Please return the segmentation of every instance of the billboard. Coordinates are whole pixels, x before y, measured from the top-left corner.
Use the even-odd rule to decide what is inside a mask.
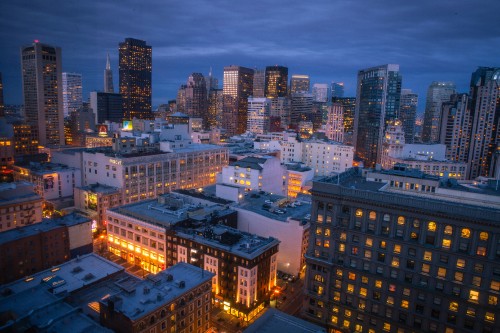
[[[124,120],[123,123],[123,127],[122,129],[126,131],[132,131],[133,129],[133,127],[132,120]]]

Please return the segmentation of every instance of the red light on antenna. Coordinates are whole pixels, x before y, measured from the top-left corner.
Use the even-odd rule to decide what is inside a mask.
[[[39,40],[37,39],[34,40],[35,43],[39,43]]]

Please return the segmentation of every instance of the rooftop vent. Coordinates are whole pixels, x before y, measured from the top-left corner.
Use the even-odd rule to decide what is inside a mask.
[[[181,281],[176,281],[175,283],[177,287],[181,289],[184,288],[185,288],[185,281],[183,280],[179,280]]]
[[[173,275],[171,274],[166,274],[166,281],[173,281]]]

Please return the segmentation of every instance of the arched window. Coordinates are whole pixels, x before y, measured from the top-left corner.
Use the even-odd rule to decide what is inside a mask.
[[[388,214],[384,214],[383,220],[387,222],[391,221],[390,220],[390,215]]]
[[[363,215],[363,211],[361,209],[357,209],[355,212],[355,216],[358,217],[362,217]]]
[[[413,227],[415,228],[419,228],[420,226],[420,221],[417,219],[416,218],[413,222]]]
[[[404,225],[405,223],[405,218],[403,216],[399,216],[397,221],[398,225]]]
[[[470,238],[470,230],[466,228],[463,228],[461,231],[461,237],[464,238]]]
[[[446,227],[445,225],[444,233],[447,235],[451,235],[453,231],[453,228],[451,226],[447,225]]]
[[[369,215],[369,219],[371,220],[375,220],[376,218],[376,212],[374,211],[370,211]]]
[[[480,240],[483,241],[487,241],[489,236],[488,237],[488,233],[486,232],[481,232],[479,236]]]
[[[323,276],[319,275],[321,274],[317,274],[314,276],[314,280],[320,282],[324,282],[324,280]]]
[[[436,230],[436,223],[432,221],[428,223],[428,231],[435,232]]]

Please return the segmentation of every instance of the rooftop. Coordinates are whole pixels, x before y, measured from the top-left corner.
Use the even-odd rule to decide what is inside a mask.
[[[106,185],[105,184],[95,183],[96,184],[92,184],[85,186],[80,187],[78,188],[89,192],[96,193],[109,194],[116,193],[120,193],[119,189],[118,188]]]
[[[68,165],[57,163],[45,162],[39,163],[41,162],[21,162],[19,163],[15,163],[16,166],[28,169],[30,170],[32,174],[37,174],[41,175],[53,173],[59,171],[67,171],[71,170],[72,171],[77,170],[76,168],[67,166]]]
[[[60,265],[13,282],[0,286],[0,304],[4,298],[10,295],[20,293],[39,285],[43,285],[44,289],[55,295],[73,292],[83,287],[97,282],[109,276],[124,270],[124,268],[95,254],[91,253],[66,262]]]
[[[64,226],[72,226],[91,221],[89,218],[76,213],[71,213],[60,218],[50,219],[43,219],[42,222],[13,229],[8,230],[0,233],[0,244],[8,243],[13,241],[45,232]]]
[[[319,333],[326,332],[324,328],[301,319],[272,308],[269,308],[264,314],[259,317],[256,321],[243,331],[243,333],[272,333],[276,332],[299,333]]]
[[[134,287],[133,290],[123,291],[113,295],[106,299],[100,303],[113,302],[115,310],[122,313],[131,320],[135,320],[143,317],[162,306],[170,303],[206,282],[210,281],[215,274],[203,270],[187,263],[179,263],[155,275],[150,275]]]
[[[261,165],[262,164],[266,163],[266,162],[270,157],[266,158],[262,157],[257,157],[249,156],[236,161],[229,164],[232,166],[237,166],[243,168],[248,168],[256,170],[261,170],[263,169]]]
[[[22,202],[30,201],[35,200],[41,200],[40,196],[34,192],[34,185],[28,182],[24,182],[20,181],[22,182],[6,183],[0,185],[0,206],[4,206]]]
[[[271,219],[286,222],[290,219],[303,221],[307,215],[311,213],[311,208],[310,204],[297,200],[292,205],[292,200],[289,200],[287,197],[262,191],[251,191],[246,193],[243,199],[234,207],[254,212]],[[279,214],[278,210],[283,212]]]

